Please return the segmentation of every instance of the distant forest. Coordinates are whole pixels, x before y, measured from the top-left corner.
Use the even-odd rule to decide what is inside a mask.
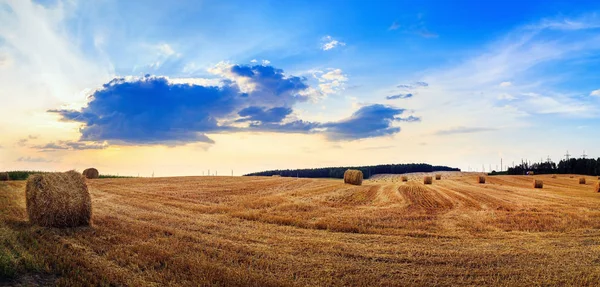
[[[514,167],[508,168],[507,173],[511,175],[520,175],[524,174],[528,171],[532,171],[536,174],[571,174],[594,175],[600,175],[600,158],[596,159],[580,158],[572,158],[568,160],[562,160],[557,164],[551,161],[529,164],[531,163],[523,163]]]
[[[265,171],[247,174],[244,176],[266,176],[279,175],[283,177],[324,178],[343,178],[344,172],[348,169],[357,169],[362,171],[365,179],[377,174],[401,174],[415,172],[453,171],[460,171],[460,169],[443,166],[434,166],[422,163],[420,164],[393,164],[370,166],[338,167],[317,168],[309,169],[299,169],[275,170]]]

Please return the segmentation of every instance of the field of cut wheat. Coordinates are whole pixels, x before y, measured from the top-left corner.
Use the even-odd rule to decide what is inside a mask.
[[[423,185],[423,176],[435,174],[410,174],[406,183],[397,175],[379,175],[364,181],[361,186],[348,185],[337,179],[303,179],[279,177],[199,177],[100,179],[87,181],[93,204],[92,226],[67,229],[43,228],[30,224],[27,218],[23,181],[0,182],[0,285],[28,285],[179,286],[426,286],[492,285],[501,286],[562,285],[591,286],[600,283],[600,193],[595,192],[596,177],[587,177],[587,184],[579,184],[579,177],[560,176],[488,176],[483,184],[478,183],[480,174],[446,172],[430,185]],[[543,180],[543,189],[533,189],[533,179]]]

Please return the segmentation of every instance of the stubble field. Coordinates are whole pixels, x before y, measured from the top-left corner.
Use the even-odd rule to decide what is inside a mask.
[[[0,182],[0,276],[0,286],[17,284],[135,286],[402,286],[410,285],[431,286],[483,285],[512,286],[560,285],[595,286],[600,285],[600,193],[593,192],[596,177],[587,177],[587,185],[578,185],[578,176],[487,176],[487,184],[478,184],[476,173],[443,173],[442,180],[434,180],[433,185],[423,185],[422,174],[411,174],[407,183],[395,175],[378,175],[359,186],[344,185],[342,180],[251,177],[203,177],[104,179],[88,181],[93,204],[93,227],[70,229],[42,228],[28,224],[25,208],[24,182]],[[533,178],[544,180],[544,189],[532,189]]]

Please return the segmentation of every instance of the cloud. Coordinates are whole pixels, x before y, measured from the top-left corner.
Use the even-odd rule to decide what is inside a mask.
[[[328,72],[324,73],[322,71],[318,71],[313,75],[317,78],[319,82],[318,86],[320,91],[326,96],[330,94],[334,94],[339,92],[343,90],[344,86],[348,79],[346,75],[342,71],[341,69],[330,69]],[[322,75],[316,75],[322,73]]]
[[[402,33],[409,34],[418,35],[425,38],[437,38],[439,35],[436,33],[430,31],[427,27],[422,13],[420,13],[416,15],[417,16],[412,18],[403,20],[404,24],[400,24],[398,21],[394,21],[390,27],[388,27],[388,31],[393,31],[398,30]]]
[[[237,122],[252,121],[258,121],[263,123],[267,123],[280,122],[292,113],[292,109],[285,107],[279,107],[268,109],[268,110],[262,107],[251,106],[240,111],[238,113],[239,116],[243,117],[242,119],[238,119]]]
[[[386,97],[387,100],[400,99],[404,99],[413,97],[413,95],[412,93],[409,93],[405,94],[400,94],[389,96]]]
[[[409,89],[425,88],[429,86],[429,83],[422,81],[417,81],[410,84],[402,84],[395,86],[398,88],[405,89]]]
[[[29,135],[25,138],[19,139],[17,142],[17,144],[22,146],[23,145],[24,145],[31,140],[34,140],[38,138],[38,136],[34,135]]]
[[[338,46],[344,46],[347,44],[345,43],[334,39],[330,36],[326,36],[322,38],[323,45],[322,43],[321,49],[325,51],[333,49]]]
[[[393,22],[389,28],[387,29],[390,31],[392,30],[396,30],[401,27],[397,22]]]
[[[590,96],[596,96],[600,97],[600,89],[596,90],[595,90],[590,93]]]
[[[49,150],[82,149],[100,148],[110,144],[151,144],[178,145],[193,142],[215,143],[206,134],[211,133],[226,133],[246,131],[269,131],[289,133],[323,133],[333,139],[354,139],[392,134],[400,130],[390,125],[395,121],[414,121],[410,118],[395,117],[405,110],[381,105],[372,105],[361,108],[349,118],[338,122],[324,123],[308,122],[297,119],[293,114],[294,105],[308,100],[308,93],[311,89],[304,77],[288,76],[280,69],[263,65],[235,65],[220,63],[210,72],[221,77],[219,85],[203,85],[204,81],[180,80],[175,82],[167,77],[153,76],[116,78],[95,91],[89,98],[88,105],[79,110],[67,109],[52,109],[47,112],[59,114],[62,120],[82,123],[80,142],[61,141],[36,148]],[[332,70],[320,76],[323,81],[338,82],[347,79],[340,70]]]
[[[259,62],[255,59],[253,59],[249,62],[254,63],[256,63]]]
[[[463,134],[474,133],[492,131],[498,130],[494,128],[476,127],[455,127],[457,128],[452,128],[450,129],[438,131],[434,134],[444,136],[448,135]]]
[[[21,157],[16,160],[17,162],[21,162],[40,163],[47,163],[54,162],[53,160],[45,159],[47,158],[37,157],[31,157],[27,156],[29,157]]]
[[[105,143],[84,142],[76,141],[56,141],[58,142],[53,142],[42,145],[32,146],[32,148],[38,149],[44,152],[56,151],[63,150],[95,150],[104,149],[109,146]]]
[[[377,104],[362,107],[351,115],[349,118],[334,122],[322,124],[320,127],[325,128],[324,134],[330,139],[335,140],[348,140],[384,136],[394,134],[399,132],[401,128],[392,126],[393,122],[407,120],[399,117],[406,110],[379,104]]]
[[[157,45],[156,48],[157,51],[160,56],[169,57],[176,54],[175,50],[170,46],[170,45],[162,43],[164,44]]]
[[[512,83],[507,81],[505,82],[500,83],[499,87],[500,86],[501,87],[508,87],[512,86]]]

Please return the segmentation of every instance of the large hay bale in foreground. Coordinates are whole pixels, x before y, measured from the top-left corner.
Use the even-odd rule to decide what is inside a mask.
[[[352,170],[350,169],[345,171],[344,176],[344,183],[348,184],[357,185],[362,185],[363,178],[363,174],[362,171],[358,170]]]
[[[441,180],[441,176],[442,178],[441,174],[436,174],[435,177],[436,180]]]
[[[70,171],[63,173],[54,173],[36,174],[29,177],[26,186],[26,206],[30,221],[41,226],[52,227],[66,227],[85,226],[90,224],[92,212],[91,200],[87,186],[82,175],[75,171]]]
[[[82,174],[88,179],[98,179],[99,177],[99,173],[97,169],[93,168],[87,168],[89,169],[85,169]]]
[[[582,178],[579,178],[579,184],[586,184],[586,179],[584,177],[580,177]]]
[[[433,180],[434,179],[430,176],[425,176],[424,179],[424,184],[432,184]]]
[[[478,178],[478,182],[481,184],[485,184],[486,182],[486,177],[484,176],[479,176]]]
[[[538,179],[534,180],[534,188],[541,188],[539,189],[543,188],[543,181],[541,180],[536,180]]]
[[[10,180],[10,177],[8,172],[0,172],[0,181],[6,181]]]
[[[401,178],[402,182],[407,182],[408,181],[408,177],[406,176],[402,176]]]

